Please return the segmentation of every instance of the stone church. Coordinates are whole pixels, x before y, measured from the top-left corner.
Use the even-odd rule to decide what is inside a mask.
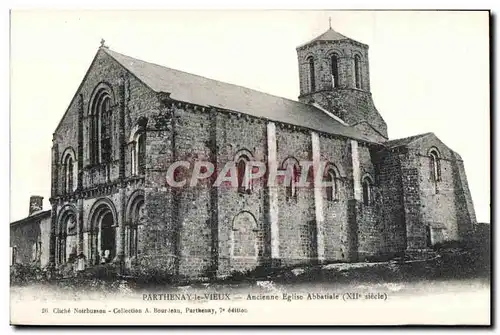
[[[300,95],[296,101],[153,64],[115,52],[102,44],[53,135],[50,232],[48,240],[48,263],[57,269],[72,261],[80,270],[104,263],[118,264],[121,272],[131,274],[150,273],[178,278],[217,278],[262,267],[280,267],[331,262],[352,262],[393,257],[428,250],[436,243],[466,239],[476,220],[462,158],[431,133],[389,140],[387,125],[375,105],[370,89],[368,46],[345,36],[330,28],[323,34],[296,48],[300,81]],[[259,161],[278,170],[293,168],[297,175],[309,172],[300,170],[299,161],[327,162],[323,178],[331,182],[331,187],[295,188],[296,178],[278,186],[261,183],[231,187],[214,187],[208,178],[195,187],[173,188],[166,183],[167,171],[172,162],[181,161],[209,161],[218,172],[228,162],[236,163],[238,176],[245,173],[246,161]]]

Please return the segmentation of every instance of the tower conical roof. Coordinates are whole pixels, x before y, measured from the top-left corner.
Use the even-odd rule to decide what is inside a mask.
[[[300,45],[298,48],[312,43],[318,41],[328,41],[345,40],[349,40],[354,41],[354,40],[341,34],[330,27],[327,31],[313,39],[305,43]]]

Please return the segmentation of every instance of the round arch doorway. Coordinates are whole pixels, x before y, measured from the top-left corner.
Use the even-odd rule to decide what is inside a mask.
[[[92,264],[102,264],[112,262],[116,255],[116,224],[115,213],[108,203],[99,203],[92,212],[91,217],[91,225],[92,223],[89,249],[90,259]]]
[[[102,216],[101,221],[100,242],[101,258],[100,262],[103,263],[109,262],[115,258],[116,252],[116,234],[112,212],[108,211]]]

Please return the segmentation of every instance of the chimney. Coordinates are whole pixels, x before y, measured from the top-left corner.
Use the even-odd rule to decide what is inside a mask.
[[[34,212],[41,211],[43,207],[43,198],[42,196],[38,196],[34,195],[36,196],[30,196],[29,213],[29,215],[32,215]]]

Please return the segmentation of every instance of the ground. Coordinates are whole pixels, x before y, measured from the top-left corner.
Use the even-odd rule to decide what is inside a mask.
[[[112,269],[104,267],[86,276],[73,277],[48,281],[40,280],[41,275],[30,280],[26,272],[17,277],[11,276],[11,292],[15,294],[40,287],[46,292],[56,292],[59,297],[66,293],[73,298],[81,294],[102,296],[150,292],[182,292],[189,290],[242,293],[247,292],[309,291],[315,288],[319,291],[333,289],[347,291],[354,289],[363,292],[371,291],[378,289],[385,292],[414,293],[419,290],[423,292],[449,290],[454,286],[462,287],[466,286],[489,287],[491,271],[489,250],[485,247],[469,248],[455,248],[448,246],[427,254],[425,259],[395,259],[383,262],[340,263],[283,269],[274,272],[260,270],[244,273],[234,273],[228,278],[215,282],[201,282],[177,285],[151,280],[139,281],[129,277],[119,277],[111,274]]]

